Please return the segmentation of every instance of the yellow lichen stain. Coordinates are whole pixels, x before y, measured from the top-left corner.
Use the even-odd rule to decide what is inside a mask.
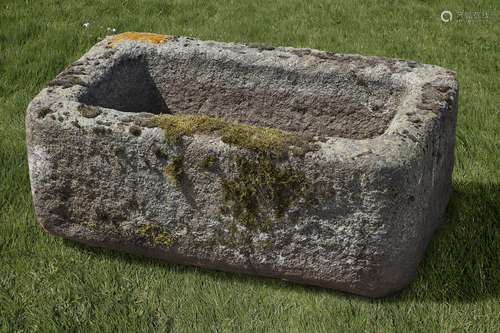
[[[143,41],[152,43],[157,44],[163,43],[173,38],[173,36],[153,33],[137,32],[126,32],[112,36],[110,44],[113,46],[123,41],[131,40],[136,41]]]

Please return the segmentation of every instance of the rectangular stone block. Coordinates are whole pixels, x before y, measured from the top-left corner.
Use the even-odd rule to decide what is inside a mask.
[[[102,40],[50,82],[29,104],[26,119],[30,177],[37,219],[48,232],[83,243],[206,268],[279,278],[374,297],[384,296],[404,288],[413,279],[428,242],[441,220],[450,196],[458,91],[455,74],[443,68],[408,61],[265,45],[242,45],[144,33],[125,33]]]

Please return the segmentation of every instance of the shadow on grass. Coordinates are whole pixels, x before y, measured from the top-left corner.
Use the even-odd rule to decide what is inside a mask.
[[[499,222],[500,214],[500,184],[491,183],[487,184],[464,182],[456,182],[453,187],[453,193],[446,214],[446,221],[437,231],[426,252],[426,256],[420,266],[417,278],[408,290],[404,291],[399,295],[390,298],[412,299],[420,301],[457,302],[465,303],[499,296],[500,276],[499,262],[500,244]]]
[[[500,186],[495,184],[459,183],[454,185],[454,191],[446,215],[447,221],[438,231],[428,247],[426,256],[420,266],[417,278],[409,287],[397,294],[378,300],[374,300],[318,287],[302,285],[270,278],[250,276],[243,274],[215,271],[189,266],[167,263],[163,261],[114,251],[102,248],[93,248],[68,240],[63,241],[67,246],[75,247],[98,256],[102,255],[112,259],[125,261],[130,264],[145,266],[157,265],[174,272],[202,274],[208,278],[216,280],[263,286],[275,289],[292,289],[298,292],[335,295],[343,297],[354,298],[369,302],[405,302],[409,301],[426,302],[464,303],[498,297],[500,277],[497,258],[500,251],[499,232],[497,219],[500,215]]]

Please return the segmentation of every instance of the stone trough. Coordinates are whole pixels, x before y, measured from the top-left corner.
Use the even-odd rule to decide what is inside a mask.
[[[30,103],[26,116],[29,167],[33,197],[38,221],[48,232],[92,246],[105,247],[174,262],[213,269],[272,277],[378,298],[404,288],[413,279],[428,242],[442,219],[450,195],[458,89],[455,73],[439,67],[400,60],[284,47],[232,44],[144,33],[123,33],[101,41],[49,83]]]

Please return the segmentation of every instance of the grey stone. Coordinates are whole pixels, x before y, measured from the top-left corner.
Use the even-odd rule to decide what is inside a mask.
[[[48,232],[83,243],[201,267],[273,277],[377,298],[401,290],[414,278],[428,242],[441,221],[450,195],[458,95],[455,73],[439,67],[400,60],[284,47],[254,46],[198,40],[184,37],[158,38],[154,35],[126,34],[100,41],[38,94],[29,105],[26,118],[29,167],[33,197],[38,221]],[[168,140],[168,134],[153,121],[160,114],[189,114],[214,116],[226,121],[276,129],[287,131],[309,142],[306,150],[290,145],[283,155],[269,154],[226,139],[221,131],[191,133],[176,141]]]

